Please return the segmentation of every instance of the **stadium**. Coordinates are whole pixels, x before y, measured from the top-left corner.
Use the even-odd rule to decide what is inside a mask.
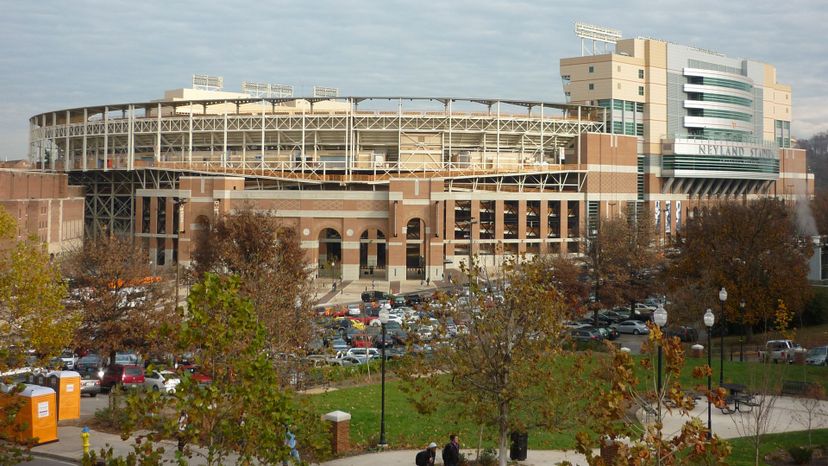
[[[42,169],[69,173],[70,184],[86,187],[84,222],[87,234],[106,232],[129,234],[141,241],[156,266],[189,263],[194,235],[214,217],[247,207],[267,212],[298,231],[310,264],[322,276],[351,280],[367,278],[394,283],[404,280],[440,280],[474,254],[488,267],[510,256],[583,252],[584,239],[594,232],[601,218],[652,211],[662,241],[666,244],[688,218],[719,202],[769,196],[790,199],[813,192],[813,177],[805,170],[805,154],[790,145],[790,87],[786,95],[787,107],[765,94],[786,89],[780,85],[755,82],[756,65],[745,65],[746,75],[739,77],[733,65],[723,72],[709,70],[722,55],[691,49],[692,67],[684,66],[686,104],[673,108],[667,90],[669,44],[655,39],[612,40],[617,52],[561,60],[561,74],[569,103],[457,97],[339,96],[335,89],[315,88],[313,97],[294,97],[288,86],[243,83],[241,92],[224,92],[221,77],[194,76],[192,88],[167,91],[161,100],[57,110],[30,118],[30,160]],[[665,76],[659,76],[659,46],[664,50]],[[733,93],[740,94],[728,102],[702,102]],[[738,81],[741,89],[725,89]]]

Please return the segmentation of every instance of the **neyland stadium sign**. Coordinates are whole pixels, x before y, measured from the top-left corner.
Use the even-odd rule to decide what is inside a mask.
[[[772,146],[744,143],[725,142],[715,141],[705,141],[686,139],[662,140],[662,151],[664,155],[689,155],[712,156],[737,157],[770,158],[778,158],[778,150]]]

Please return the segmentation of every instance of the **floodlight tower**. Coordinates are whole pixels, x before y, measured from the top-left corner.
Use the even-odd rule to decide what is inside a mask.
[[[576,34],[581,40],[581,56],[592,55],[596,55],[596,42],[603,43],[603,53],[607,53],[607,44],[615,45],[618,40],[622,37],[621,31],[600,26],[583,23],[575,23],[575,30]],[[591,53],[589,53],[589,49],[585,46],[585,40],[591,40],[592,44]]]

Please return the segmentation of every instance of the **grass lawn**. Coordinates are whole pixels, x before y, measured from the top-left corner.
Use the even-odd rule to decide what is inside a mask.
[[[441,444],[450,433],[457,432],[464,440],[464,444],[471,447],[476,446],[480,427],[460,419],[454,419],[439,412],[420,414],[401,391],[398,382],[393,380],[386,383],[386,440],[395,448],[420,448],[432,441]],[[375,375],[372,383],[343,388],[322,394],[309,396],[320,415],[338,409],[352,414],[350,436],[353,444],[358,448],[367,448],[376,444],[379,436],[381,387]],[[765,385],[778,388],[782,380],[804,380],[820,383],[828,389],[828,368],[725,361],[725,381],[745,384],[753,390],[761,389]],[[575,444],[575,431],[555,433],[532,429],[529,434],[529,447],[533,449],[573,449]],[[693,367],[706,364],[706,358],[698,359],[688,358],[681,379],[682,387],[689,388],[706,385],[706,379],[692,378]],[[655,368],[648,374],[646,370],[638,365],[637,372],[641,380],[640,391],[655,384],[648,376],[655,377]],[[483,432],[484,446],[494,446],[493,441],[485,442],[496,437],[496,432],[489,430]],[[715,386],[718,381],[718,360],[713,363],[714,372],[713,381]],[[589,377],[588,371],[573,372],[572,377]],[[597,353],[593,356],[597,359],[605,355]],[[572,384],[578,384],[579,380],[573,380]],[[765,370],[769,376],[763,376]]]
[[[458,433],[466,447],[475,447],[479,436],[479,427],[461,420],[450,419],[438,412],[431,413],[427,415],[419,414],[400,390],[398,381],[386,382],[386,439],[393,448],[422,448],[432,441],[441,445],[446,442],[450,433]],[[346,388],[312,396],[312,402],[322,414],[335,410],[341,410],[352,414],[350,436],[352,443],[359,448],[367,448],[376,444],[379,437],[380,421],[381,384],[364,386]],[[573,449],[575,444],[575,432],[554,434],[546,432],[532,431],[529,436],[529,447],[536,449]],[[495,438],[495,432],[484,432],[484,446],[495,447],[493,442],[486,443],[485,439]]]
[[[760,464],[767,464],[762,460],[764,456],[769,453],[780,449],[785,449],[796,446],[808,446],[808,435],[807,431],[800,431],[798,432],[792,432],[776,434],[768,434],[762,437],[760,448]],[[727,461],[730,466],[750,466],[754,465],[753,438],[742,438],[729,440],[733,448],[732,454]],[[818,429],[812,431],[812,441],[813,446],[824,446],[828,445],[828,429]]]

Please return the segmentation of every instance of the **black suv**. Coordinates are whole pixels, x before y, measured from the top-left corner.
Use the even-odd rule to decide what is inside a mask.
[[[388,298],[388,296],[385,292],[373,290],[374,291],[366,291],[361,294],[361,300],[365,303],[371,302],[373,301],[377,301]]]

